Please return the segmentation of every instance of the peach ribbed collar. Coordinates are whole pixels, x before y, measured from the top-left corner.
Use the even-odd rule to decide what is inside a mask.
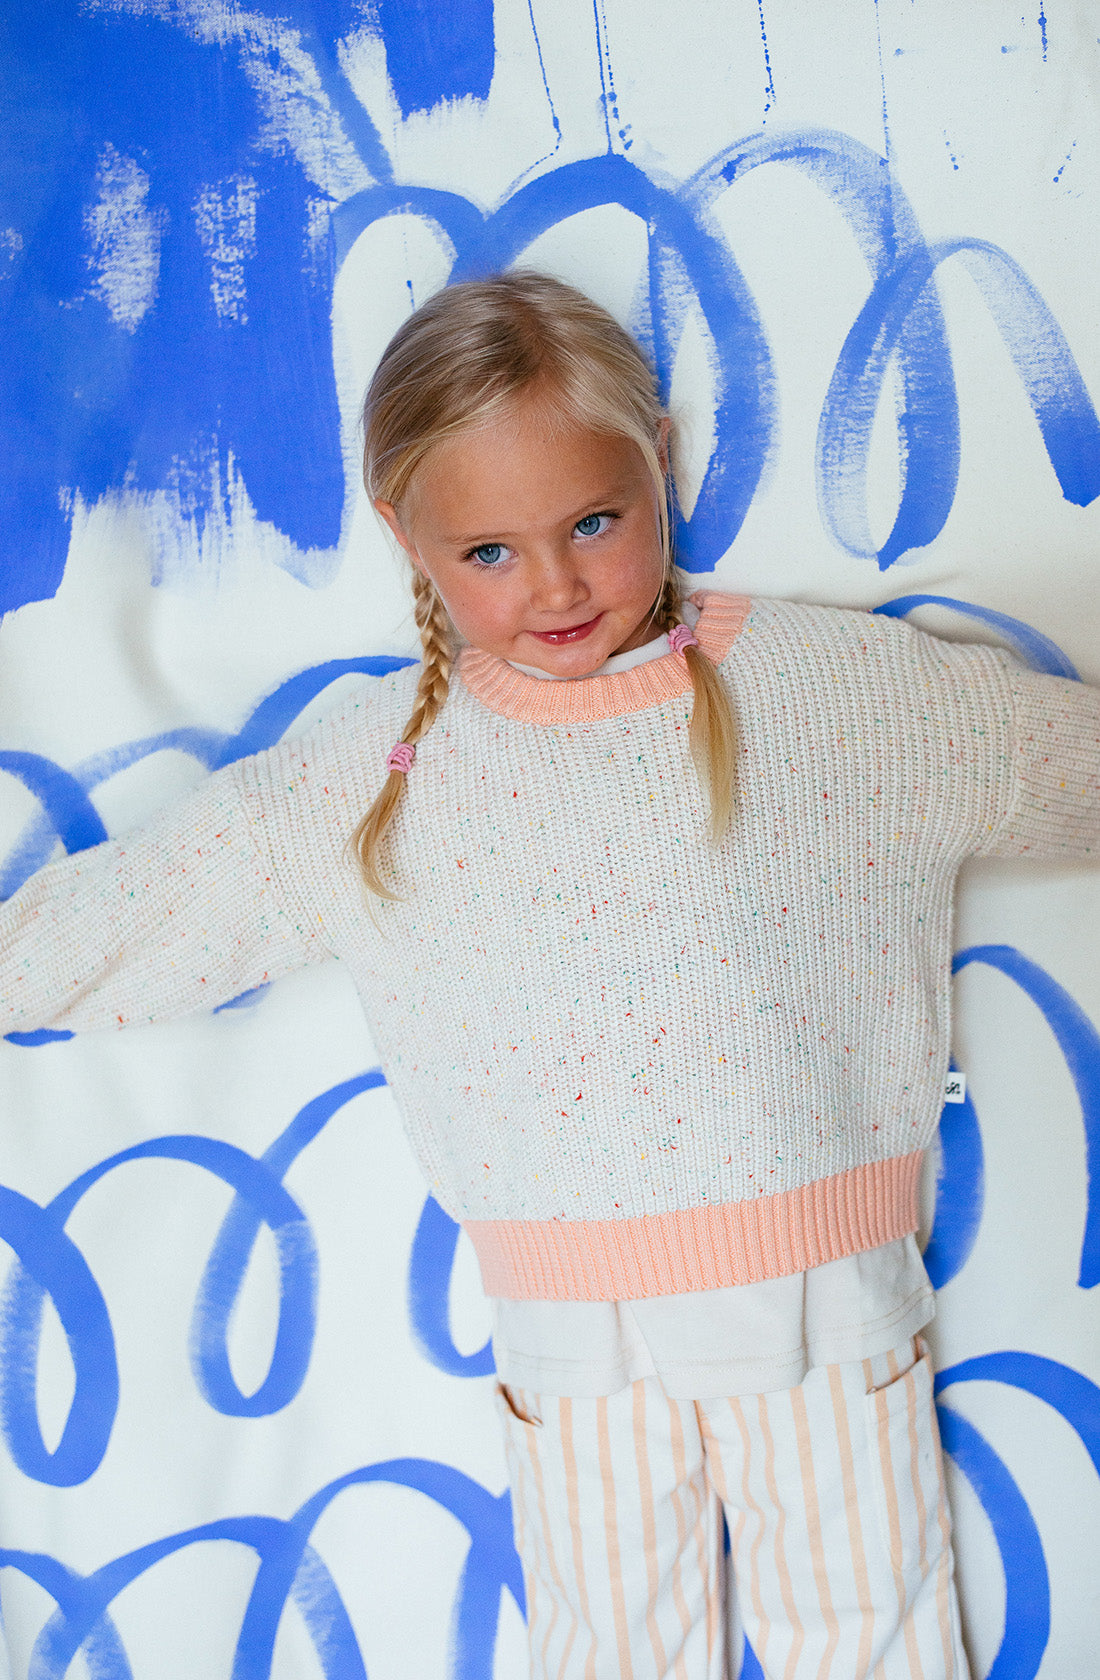
[[[671,652],[622,672],[571,680],[547,681],[527,676],[496,656],[469,647],[460,655],[459,672],[466,689],[493,713],[519,721],[547,724],[586,722],[633,713],[679,696],[691,688],[685,660]],[[743,626],[751,602],[746,597],[703,591],[691,597],[702,613],[694,630],[704,653],[716,664],[725,657]]]

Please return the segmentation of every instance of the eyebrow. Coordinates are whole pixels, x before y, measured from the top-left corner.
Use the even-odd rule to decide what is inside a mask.
[[[574,523],[594,512],[608,510],[625,500],[630,492],[625,484],[619,483],[603,487],[597,495],[588,498],[575,509],[563,517],[563,521]],[[463,547],[482,546],[492,542],[506,542],[510,534],[503,529],[489,530],[467,534],[442,534],[439,541]]]

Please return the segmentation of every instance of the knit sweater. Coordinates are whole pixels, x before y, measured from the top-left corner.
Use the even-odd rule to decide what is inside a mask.
[[[415,670],[372,681],[307,736],[226,768],[146,831],[43,870],[5,908],[0,919],[0,1024],[4,1031],[149,1022],[216,1003],[303,964],[335,955],[349,965],[414,1149],[439,1201],[471,1234],[490,1295],[605,1300],[713,1288],[795,1272],[912,1232],[920,1161],[938,1119],[948,1052],[951,907],[957,869],[968,855],[1082,857],[1100,848],[1100,695],[1078,684],[1025,671],[998,649],[952,645],[868,613],[707,594],[696,634],[730,688],[740,736],[736,811],[724,841],[713,846],[687,746],[692,691],[683,658],[673,654],[620,674],[544,684],[472,648],[416,758],[388,851],[398,902],[367,904],[348,851],[348,836],[382,783],[384,758],[410,713]]]

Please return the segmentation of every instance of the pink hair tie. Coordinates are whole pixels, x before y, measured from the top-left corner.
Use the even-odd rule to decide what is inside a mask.
[[[686,624],[677,623],[669,633],[669,641],[672,652],[682,655],[687,647],[693,646],[698,647],[699,643],[698,638]]]
[[[415,757],[415,746],[405,742],[399,742],[389,752],[386,759],[386,765],[388,770],[405,774],[409,772]]]

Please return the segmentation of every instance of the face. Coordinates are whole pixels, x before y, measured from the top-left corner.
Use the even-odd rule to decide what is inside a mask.
[[[401,512],[385,501],[375,504],[414,564],[433,581],[459,633],[474,646],[512,662],[536,667],[558,677],[581,677],[594,671],[614,653],[638,647],[651,636],[649,617],[664,577],[655,487],[638,447],[629,441],[550,421],[537,398],[519,399],[493,419],[439,444],[422,462]]]

